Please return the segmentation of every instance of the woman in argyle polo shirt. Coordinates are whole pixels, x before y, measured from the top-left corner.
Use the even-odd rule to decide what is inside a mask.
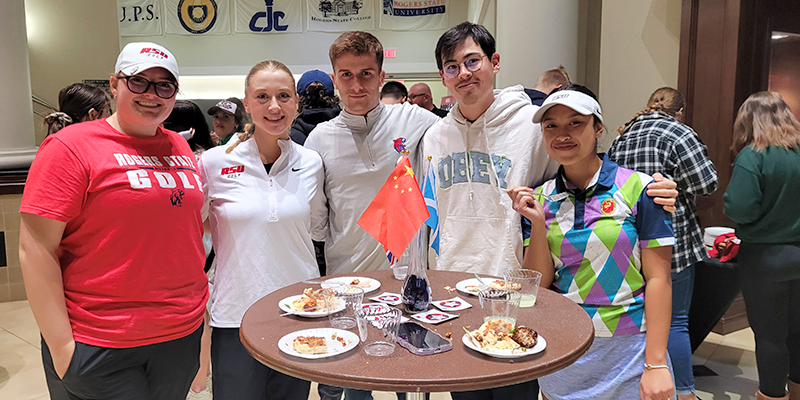
[[[596,142],[603,130],[601,109],[590,90],[578,85],[572,85],[550,94],[532,120],[542,125],[546,150],[551,157],[562,165],[556,177],[535,190],[517,187],[510,189],[515,209],[527,219],[523,221],[526,250],[524,267],[542,272],[542,285],[548,287],[553,284],[556,290],[580,305],[593,319],[596,338],[587,354],[569,367],[538,379],[543,395],[550,400],[585,399],[627,399],[664,400],[673,398],[673,383],[666,350],[670,319],[671,290],[669,269],[674,238],[669,215],[644,192],[652,180],[650,176],[620,167],[595,151]],[[556,196],[552,202],[540,199],[534,192]]]

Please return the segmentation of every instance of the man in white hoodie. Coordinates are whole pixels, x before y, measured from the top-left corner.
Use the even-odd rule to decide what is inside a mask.
[[[436,194],[438,201],[440,247],[435,269],[478,273],[499,276],[508,270],[521,268],[523,246],[520,216],[512,208],[512,203],[505,191],[515,185],[535,187],[556,175],[559,165],[546,154],[540,125],[532,123],[532,117],[539,107],[532,105],[522,86],[517,85],[500,90],[493,90],[493,77],[500,69],[500,55],[496,52],[495,39],[483,26],[465,22],[443,33],[438,42],[435,51],[437,65],[444,84],[458,102],[448,115],[426,132],[422,142],[422,161],[433,163],[436,177]],[[538,382],[532,381],[488,390],[451,393],[453,400],[538,399]],[[651,185],[648,194],[673,198],[655,200],[660,204],[672,205],[677,194],[674,181],[659,182],[658,190]]]

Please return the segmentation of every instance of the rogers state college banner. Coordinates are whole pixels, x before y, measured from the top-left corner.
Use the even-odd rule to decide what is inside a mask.
[[[374,4],[374,0],[307,0],[308,16],[308,31],[341,32],[355,30],[366,31],[374,29],[375,25]]]
[[[201,34],[214,35],[225,35],[230,34],[230,7],[229,0],[164,0],[165,29],[167,34],[197,35]]]
[[[448,28],[447,0],[383,0],[382,12],[380,18],[380,28],[386,30],[400,30],[404,31],[417,30],[442,30]]]
[[[302,0],[235,0],[236,8],[236,33],[295,33],[302,32]]]
[[[163,34],[162,24],[163,16],[161,4],[161,0],[117,0],[119,36],[159,36]]]

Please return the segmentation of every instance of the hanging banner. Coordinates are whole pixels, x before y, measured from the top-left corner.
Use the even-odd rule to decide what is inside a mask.
[[[119,36],[159,36],[163,34],[162,22],[163,18],[161,7],[161,0],[117,0]]]
[[[361,31],[373,30],[375,25],[374,6],[374,1],[370,0],[307,0],[308,16],[308,31],[339,32],[356,30]]]
[[[165,30],[167,34],[173,34],[196,35],[200,34],[215,35],[223,35],[230,34],[230,0],[164,0]]]
[[[236,33],[293,33],[302,32],[302,0],[236,0]]]
[[[421,30],[443,30],[448,28],[447,0],[418,0],[414,1],[398,0],[383,0],[383,9],[380,18],[380,28],[386,30],[398,30],[402,31]]]

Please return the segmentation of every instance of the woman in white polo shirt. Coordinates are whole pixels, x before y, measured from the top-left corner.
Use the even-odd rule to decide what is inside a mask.
[[[275,290],[302,280],[319,276],[312,240],[324,240],[326,221],[312,221],[313,210],[324,207],[322,160],[318,154],[289,140],[289,131],[298,110],[298,99],[292,74],[285,65],[277,61],[263,61],[252,68],[245,81],[245,109],[251,114],[253,122],[226,146],[220,146],[203,153],[200,165],[206,198],[204,210],[208,211],[214,247],[217,255],[217,265],[211,310],[213,395],[216,400],[279,399],[308,398],[310,383],[282,374],[259,363],[246,350],[239,340],[239,329],[244,312],[258,299]]]

